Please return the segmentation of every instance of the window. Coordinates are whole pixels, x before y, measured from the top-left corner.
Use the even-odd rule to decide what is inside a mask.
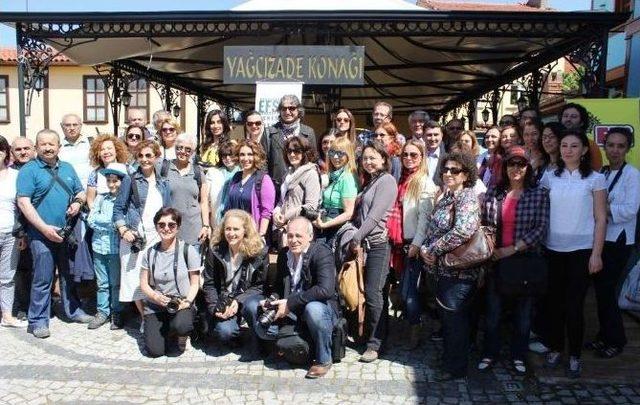
[[[84,76],[83,79],[84,105],[84,113],[83,120],[87,123],[107,123],[108,119],[107,112],[108,108],[107,103],[107,95],[105,89],[104,83],[100,76]]]
[[[10,123],[9,106],[9,97],[8,92],[9,84],[7,75],[1,75],[0,78],[0,123]]]
[[[149,90],[147,80],[140,78],[129,83],[128,91],[131,95],[131,99],[129,107],[138,109],[143,110],[146,118],[147,122],[149,121]]]

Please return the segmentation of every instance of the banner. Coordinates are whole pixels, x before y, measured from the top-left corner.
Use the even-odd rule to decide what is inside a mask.
[[[281,98],[285,95],[296,95],[302,102],[302,82],[256,82],[255,110],[260,113],[265,127],[269,127],[279,121],[279,115],[278,106]]]
[[[638,144],[638,134],[640,130],[640,98],[619,98],[617,99],[578,99],[568,100],[568,102],[573,102],[581,105],[586,108],[589,113],[591,128],[588,129],[588,134],[602,149],[604,145],[604,135],[609,128],[621,126],[631,128],[634,135],[634,144],[627,156],[627,162],[633,165],[637,168],[640,168],[640,147]],[[602,151],[603,161],[606,161],[606,156],[603,149]]]

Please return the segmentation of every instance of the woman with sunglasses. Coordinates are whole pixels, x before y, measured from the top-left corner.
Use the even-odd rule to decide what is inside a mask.
[[[211,229],[210,223],[209,184],[205,181],[203,170],[199,165],[192,163],[196,147],[195,136],[184,133],[177,135],[175,148],[177,159],[170,161],[166,160],[162,162],[160,173],[163,178],[167,180],[171,194],[171,206],[181,212],[182,220],[180,238],[191,245],[198,245],[209,237]]]
[[[93,208],[93,202],[98,194],[105,194],[109,192],[105,176],[101,175],[101,171],[110,165],[117,162],[121,164],[120,170],[126,171],[125,165],[129,159],[129,155],[126,145],[113,135],[100,135],[94,139],[91,145],[89,157],[90,163],[95,169],[89,174],[87,186],[87,204],[89,209]]]
[[[236,147],[235,151],[240,169],[230,180],[227,194],[223,198],[224,212],[233,209],[240,209],[250,213],[261,237],[266,238],[275,204],[276,193],[273,182],[269,175],[265,173],[266,156],[264,151],[260,145],[253,141],[241,140]]]
[[[177,136],[182,131],[179,123],[173,116],[169,116],[162,119],[159,124],[161,151],[161,157],[165,160],[172,160],[176,158],[175,144]]]
[[[316,155],[314,149],[304,137],[295,136],[288,139],[285,143],[285,162],[289,168],[281,185],[280,200],[273,213],[273,223],[281,231],[291,219],[301,215],[312,221],[317,219],[322,190],[319,170],[316,164]],[[283,240],[281,246],[287,245]]]
[[[128,152],[128,158],[126,163],[129,165],[132,170],[130,171],[135,171],[137,165],[136,154],[137,147],[140,142],[144,139],[144,131],[141,127],[134,125],[129,125],[125,131],[125,135],[123,140],[127,148]]]
[[[214,166],[218,163],[219,159],[218,151],[219,145],[229,139],[229,133],[231,129],[228,117],[223,111],[216,109],[208,112],[205,118],[203,126],[204,140],[201,146],[200,162],[207,166]]]
[[[410,325],[410,331],[407,343],[407,349],[416,349],[419,343],[421,306],[418,291],[419,280],[422,270],[422,266],[419,260],[419,250],[425,236],[428,215],[432,210],[437,188],[429,176],[427,162],[424,156],[424,143],[411,138],[403,147],[401,152],[402,166],[402,172],[394,205],[387,220],[387,227],[391,249],[391,265],[395,271],[396,279],[400,280],[400,294],[406,309],[406,318]]]
[[[468,292],[451,303],[437,299],[440,309],[440,317],[442,324],[443,345],[442,366],[435,377],[436,381],[446,381],[466,377],[470,342],[470,306],[478,280],[484,270],[480,265],[460,271],[443,266],[441,258],[447,253],[461,246],[471,239],[480,227],[480,208],[474,188],[477,177],[476,160],[468,153],[453,152],[443,157],[439,170],[445,191],[436,197],[435,206],[427,222],[426,236],[419,253],[427,265],[427,270],[436,280],[436,298],[441,288],[444,296],[449,297],[448,291],[462,290]]]
[[[245,113],[244,126],[244,138],[255,142],[261,145],[268,157],[269,140],[262,116],[257,110],[250,110]]]
[[[358,193],[357,173],[354,146],[346,137],[338,137],[327,152],[328,160],[329,182],[322,195],[321,213],[313,223],[317,230],[316,239],[321,239],[333,248],[336,233],[341,226],[353,217],[355,200]]]
[[[549,220],[549,198],[547,190],[536,187],[534,172],[524,148],[516,146],[510,149],[504,160],[501,168],[503,181],[486,193],[482,206],[483,222],[500,224],[493,259],[498,266],[503,259],[515,255],[523,256],[532,261],[541,257],[541,243],[546,236]],[[503,287],[499,286],[494,272],[487,276],[486,303],[486,326],[484,344],[484,355],[477,368],[481,371],[487,371],[492,368],[500,353],[500,323],[504,304],[512,303],[513,330],[511,341],[511,363],[516,373],[522,375],[526,374],[526,354],[531,325],[531,315],[534,299],[533,295],[524,295],[506,294]],[[508,267],[500,270],[509,271]]]
[[[237,157],[235,153],[237,142],[232,140],[221,144],[218,151],[219,159],[218,164],[213,168],[207,170],[206,178],[209,185],[210,219],[210,223],[213,229],[220,223],[224,211],[225,211],[224,205],[225,197],[228,192],[230,181],[235,174],[239,170]]]
[[[386,149],[390,157],[391,168],[390,172],[396,181],[399,181],[401,175],[402,165],[399,155],[400,154],[401,146],[398,142],[398,132],[395,126],[389,122],[383,122],[374,131],[373,139],[375,139],[382,142]]]
[[[166,181],[161,177],[156,164],[161,155],[160,147],[155,141],[145,140],[139,143],[136,154],[138,166],[134,172],[124,178],[113,208],[113,220],[121,238],[120,243],[121,270],[120,297],[121,302],[135,302],[142,318],[143,315],[143,301],[144,295],[140,289],[140,267],[142,258],[141,251],[159,240],[153,220],[154,216],[160,209],[170,206],[171,202],[170,190]]]
[[[336,112],[334,121],[335,135],[337,137],[346,137],[352,144],[356,145],[356,125],[354,117],[352,113],[348,109],[344,108],[341,108]]]
[[[366,250],[365,269],[365,329],[366,349],[360,358],[361,362],[372,362],[378,359],[380,349],[387,332],[388,309],[387,282],[389,271],[389,261],[390,249],[386,226],[386,222],[397,194],[397,183],[390,173],[391,167],[391,158],[384,144],[378,141],[373,141],[365,144],[360,160],[359,169],[363,184],[363,188],[356,200],[354,211],[353,225],[356,229],[349,246],[352,253],[356,253],[360,247]]]
[[[154,358],[162,356],[171,350],[171,343],[177,343],[179,351],[183,351],[184,347],[179,343],[181,338],[186,338],[193,330],[194,309],[192,305],[200,288],[199,276],[201,265],[201,258],[197,249],[178,238],[181,224],[181,215],[175,208],[162,208],[153,217],[154,228],[159,236],[159,241],[151,245],[142,255],[141,268],[139,274],[140,287],[145,296],[144,321],[143,334],[147,355]],[[177,337],[176,342],[169,341],[172,335]]]

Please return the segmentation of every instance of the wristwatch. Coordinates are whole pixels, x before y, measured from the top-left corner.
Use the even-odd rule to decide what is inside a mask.
[[[427,246],[423,245],[420,249],[421,254],[428,254],[428,251]]]

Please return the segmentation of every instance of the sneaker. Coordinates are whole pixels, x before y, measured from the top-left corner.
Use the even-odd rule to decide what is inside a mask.
[[[478,371],[487,371],[492,368],[494,364],[494,360],[492,358],[484,357],[479,363],[477,367]]]
[[[527,371],[526,366],[523,360],[514,359],[512,362],[513,367],[516,373],[520,375],[525,375]]]
[[[48,327],[44,326],[40,327],[36,327],[36,328],[31,330],[30,333],[32,333],[34,337],[38,338],[43,339],[50,337],[50,332]]]
[[[22,320],[17,318],[14,318],[10,321],[4,318],[0,321],[0,326],[10,328],[25,328],[28,326],[28,322],[26,320]]]
[[[94,319],[94,317],[87,314],[81,314],[83,315],[79,315],[74,318],[73,319],[74,322],[80,323],[87,324],[91,323]]]
[[[546,354],[544,366],[547,368],[554,368],[558,366],[561,360],[561,355],[559,352],[551,351]]]
[[[566,372],[567,377],[572,379],[579,378],[580,376],[582,367],[582,363],[580,359],[574,356],[570,356],[568,366]]]
[[[96,316],[93,319],[88,325],[88,329],[92,330],[100,327],[106,323],[108,322],[109,318],[104,313],[100,312],[98,312]]]
[[[375,350],[367,348],[358,361],[365,363],[370,363],[378,359],[378,352]]]
[[[434,342],[438,342],[443,341],[442,329],[439,330],[435,331],[430,335],[430,341]]]
[[[536,341],[536,342],[529,343],[529,350],[535,353],[540,354],[546,354],[550,352],[550,349],[541,342],[540,341]]]

